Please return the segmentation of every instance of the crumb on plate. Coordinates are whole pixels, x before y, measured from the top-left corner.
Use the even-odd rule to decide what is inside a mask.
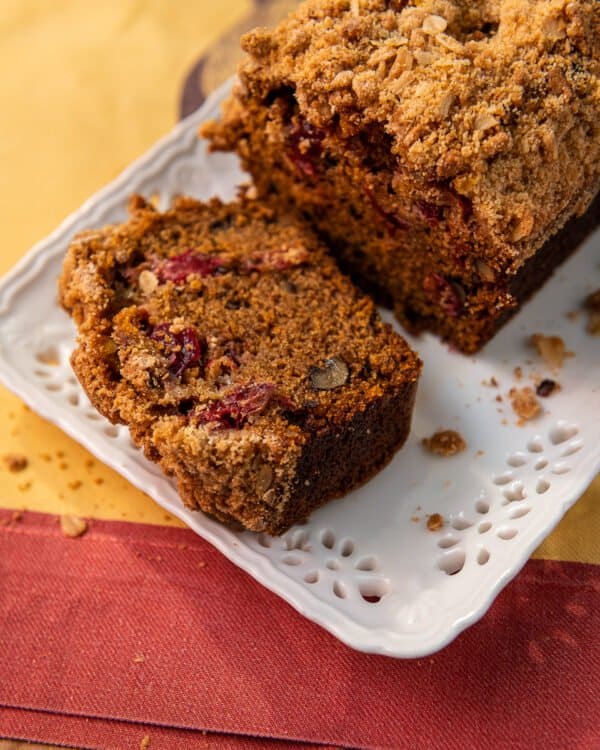
[[[441,514],[437,513],[433,513],[427,517],[427,527],[429,531],[437,531],[444,527],[444,520]]]
[[[532,388],[528,387],[520,388],[512,388],[508,394],[511,401],[511,405],[514,411],[520,419],[518,423],[521,427],[527,421],[539,416],[542,410],[539,402]]]
[[[463,451],[467,448],[467,444],[463,437],[457,432],[453,430],[439,430],[430,437],[422,439],[422,444],[426,450],[437,455],[446,457],[455,455]]]
[[[563,339],[559,336],[548,336],[536,333],[531,336],[530,341],[531,345],[535,348],[546,364],[551,367],[557,369],[562,367],[566,358],[573,356],[572,352],[567,351]]]

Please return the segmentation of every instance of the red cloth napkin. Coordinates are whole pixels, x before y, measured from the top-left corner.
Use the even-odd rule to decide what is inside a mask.
[[[84,537],[69,540],[61,534],[56,517],[29,513],[20,521],[0,527],[0,707],[0,735],[93,748],[138,747],[143,736],[150,736],[151,747],[289,747],[286,741],[360,748],[555,748],[600,748],[600,694],[598,679],[600,660],[600,569],[596,566],[533,561],[500,596],[486,617],[440,653],[425,659],[401,661],[353,651],[304,618],[225,559],[191,531],[134,524],[94,521]]]

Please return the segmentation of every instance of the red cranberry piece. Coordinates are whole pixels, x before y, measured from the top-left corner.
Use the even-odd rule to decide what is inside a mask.
[[[219,269],[223,267],[223,260],[217,256],[203,255],[196,253],[192,250],[188,250],[180,255],[161,261],[156,270],[157,275],[162,282],[171,281],[175,283],[180,283],[186,280],[188,276],[193,274],[203,277],[209,276],[215,274]]]
[[[364,192],[376,213],[383,219],[389,233],[394,234],[398,230],[406,230],[409,226],[393,214],[385,210],[379,203],[375,197],[374,192],[370,186],[366,185],[364,187]]]
[[[306,177],[314,179],[318,174],[318,162],[322,154],[323,148],[322,142],[326,133],[302,118],[298,123],[290,129],[287,139],[287,156],[300,174]]]
[[[462,297],[463,297],[462,289],[439,274],[435,273],[431,273],[423,280],[423,289],[432,302],[440,306],[450,317],[457,317],[463,305]]]
[[[151,338],[162,346],[169,355],[168,365],[170,373],[180,378],[186,370],[200,361],[202,354],[202,346],[193,328],[186,328],[176,333],[172,332],[168,323],[157,325],[152,333]]]
[[[536,389],[536,394],[541,397],[549,397],[557,389],[558,385],[556,382],[550,379],[543,379],[538,385]]]
[[[418,212],[421,216],[430,226],[435,227],[444,219],[444,206],[423,200],[417,200],[414,204]]]
[[[275,396],[276,388],[271,382],[238,387],[226,395],[221,400],[212,402],[195,416],[199,424],[212,424],[215,429],[240,429],[245,425],[249,417],[261,413],[268,405]]]

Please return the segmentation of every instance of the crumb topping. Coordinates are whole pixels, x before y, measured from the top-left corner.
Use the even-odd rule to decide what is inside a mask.
[[[242,38],[249,58],[241,68],[241,83],[236,94],[240,101],[250,94],[267,100],[283,90],[293,93],[307,124],[322,133],[310,148],[319,149],[333,130],[345,139],[374,127],[382,128],[390,141],[390,155],[398,174],[405,172],[421,184],[443,183],[471,202],[476,216],[516,260],[530,254],[573,213],[582,214],[597,190],[600,168],[600,15],[597,0],[477,0],[422,0],[407,3],[394,0],[308,0],[274,31],[259,28]],[[312,170],[311,153],[298,151],[299,169]],[[485,263],[481,274],[493,280],[494,271]],[[236,117],[235,101],[226,117]]]

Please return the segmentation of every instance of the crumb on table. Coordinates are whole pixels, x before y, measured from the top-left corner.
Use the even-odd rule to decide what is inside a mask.
[[[446,457],[455,455],[463,451],[467,448],[467,444],[463,437],[457,432],[453,430],[439,430],[430,437],[422,439],[422,444],[426,450],[437,455]]]
[[[29,464],[28,458],[26,456],[19,454],[8,454],[3,456],[3,460],[7,468],[10,472],[17,473],[22,471],[26,469]]]
[[[525,422],[539,416],[542,410],[539,402],[532,388],[528,387],[520,388],[512,388],[509,392],[509,396],[513,410],[520,418],[518,424],[521,425]]]
[[[71,514],[70,514],[60,516],[60,524],[63,535],[69,538],[76,538],[81,536],[86,533],[88,526],[87,522],[83,519]]]

